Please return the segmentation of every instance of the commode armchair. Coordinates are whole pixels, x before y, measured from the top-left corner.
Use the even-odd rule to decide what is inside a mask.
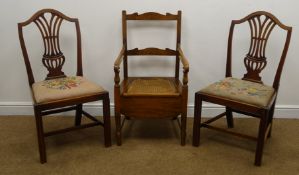
[[[115,105],[116,134],[117,138],[117,144],[121,146],[121,130],[124,123],[125,119],[137,118],[141,119],[154,118],[167,118],[178,119],[179,114],[181,116],[179,121],[181,134],[181,145],[185,145],[187,108],[188,82],[188,78],[189,64],[183,53],[180,45],[181,43],[181,11],[178,11],[178,14],[171,14],[167,13],[166,15],[152,12],[141,14],[136,13],[128,14],[123,10],[122,15],[123,46],[119,55],[115,61],[114,66],[115,77],[114,79],[115,83],[114,87]],[[152,47],[143,49],[139,49],[137,48],[129,50],[127,47],[127,21],[141,21],[151,21],[155,20],[160,22],[171,21],[175,21],[177,33],[176,34],[176,46],[175,50],[169,49],[161,49]],[[132,77],[128,75],[128,59],[132,56],[170,56],[174,57],[175,63],[175,75],[172,77]],[[183,81],[179,81],[180,62],[183,66]],[[120,65],[123,61],[123,79],[120,83]],[[124,116],[122,121],[120,116]]]

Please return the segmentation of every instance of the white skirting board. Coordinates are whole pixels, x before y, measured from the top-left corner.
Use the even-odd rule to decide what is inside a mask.
[[[33,110],[32,103],[30,102],[0,102],[0,116],[7,116],[28,115],[33,115]],[[292,118],[299,119],[299,105],[281,105],[277,104],[276,107],[274,115],[275,118]],[[210,104],[204,104],[203,107],[202,115],[206,117],[212,117],[224,111],[224,107],[216,105]],[[90,103],[84,105],[84,110],[94,115],[102,115],[102,103]],[[194,113],[194,105],[189,103],[188,108],[188,117],[193,117]],[[114,104],[111,104],[111,114],[113,117],[114,113]],[[75,113],[73,112],[66,112],[59,115],[72,115]],[[234,115],[237,116],[244,116],[242,115]]]

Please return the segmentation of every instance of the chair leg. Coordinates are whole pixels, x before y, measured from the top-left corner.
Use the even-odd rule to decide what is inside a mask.
[[[75,122],[75,126],[77,126],[81,125],[82,111],[82,104],[78,104],[76,107],[76,111]]]
[[[122,143],[121,136],[121,121],[120,104],[120,89],[119,85],[115,85],[114,90],[114,95],[115,111],[115,118],[116,134],[116,138],[117,144],[119,147]]]
[[[234,126],[233,117],[232,110],[230,108],[226,107],[226,114],[227,124],[228,128],[233,128]]]
[[[181,116],[181,144],[183,147],[186,143],[186,128],[187,116],[186,111],[184,111]]]
[[[270,128],[268,133],[267,138],[270,138],[271,136],[273,121],[273,119],[275,107],[275,102],[274,102],[272,107],[271,108],[269,115],[268,124],[269,126],[270,124]]]
[[[42,163],[42,164],[47,162],[46,151],[44,136],[43,125],[41,111],[35,108],[34,109],[36,124],[37,133],[38,141],[39,150],[40,158],[40,163]]]
[[[112,145],[111,142],[111,130],[110,113],[110,104],[109,95],[107,92],[107,94],[103,100],[103,112],[104,118],[103,116],[104,120],[104,133],[105,145],[106,147],[110,147]]]
[[[116,133],[116,137],[117,145],[120,146],[121,146],[122,142],[121,133],[121,114],[115,111],[115,117]]]
[[[269,113],[269,111],[265,111],[264,115],[261,117],[259,127],[259,131],[258,135],[256,151],[255,158],[255,165],[257,166],[261,166],[263,152],[265,137],[266,132],[268,123],[267,124],[267,120]]]
[[[195,96],[195,106],[194,115],[193,132],[193,146],[199,146],[200,140],[200,132],[201,116],[202,104],[202,100],[199,94],[196,93]]]

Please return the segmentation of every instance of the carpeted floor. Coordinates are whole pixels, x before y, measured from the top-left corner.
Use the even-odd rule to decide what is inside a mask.
[[[271,138],[267,140],[265,147],[262,167],[255,167],[253,164],[254,160],[255,144],[254,142],[206,129],[202,129],[202,138],[200,147],[194,147],[191,145],[192,135],[192,118],[188,118],[187,143],[184,147],[180,146],[179,131],[176,121],[164,120],[132,120],[126,123],[123,131],[124,137],[122,146],[116,146],[114,136],[114,117],[112,117],[112,131],[113,145],[109,148],[105,148],[103,142],[103,129],[98,127],[77,131],[50,137],[46,139],[48,163],[40,165],[38,152],[34,118],[32,117],[0,116],[0,174],[100,174],[104,175],[109,174],[126,174],[130,175],[165,174],[206,174],[210,175],[219,174],[239,175],[272,174],[283,175],[287,174],[294,175],[299,174],[299,120],[289,119],[275,119]],[[235,126],[234,130],[239,130],[252,135],[256,135],[258,123],[256,119],[235,119]],[[49,117],[45,119],[45,127],[47,130],[61,127],[73,124],[73,118],[69,117]],[[224,121],[221,121],[215,125],[225,125]]]

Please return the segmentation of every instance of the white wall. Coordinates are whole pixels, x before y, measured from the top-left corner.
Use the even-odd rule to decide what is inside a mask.
[[[1,84],[0,93],[0,115],[19,114],[32,114],[30,106],[31,102],[26,73],[17,33],[17,23],[27,20],[38,10],[45,8],[54,8],[71,17],[79,18],[82,36],[84,73],[88,78],[97,82],[110,91],[111,102],[113,103],[113,62],[121,47],[121,11],[126,9],[128,13],[152,11],[163,13],[168,12],[176,13],[178,9],[182,11],[182,46],[185,53],[190,62],[189,103],[189,116],[192,116],[194,92],[215,81],[224,78],[227,41],[229,26],[232,19],[239,19],[254,11],[263,10],[271,12],[286,25],[293,26],[293,34],[281,82],[281,86],[277,103],[277,116],[298,117],[299,105],[299,95],[295,92],[299,86],[298,70],[299,60],[297,56],[299,52],[296,48],[299,44],[298,29],[299,25],[298,14],[299,1],[291,0],[273,0],[269,1],[253,0],[203,0],[199,1],[193,0],[92,0],[85,1],[79,0],[25,0],[8,0],[0,2],[0,80]],[[158,27],[161,31],[151,28],[147,31],[143,28],[147,24],[131,25],[132,30],[129,34],[133,39],[128,44],[133,47],[140,45],[144,47],[158,44],[162,47],[174,47],[174,31],[167,32],[173,25],[172,23]],[[157,60],[157,63],[149,63],[146,59],[141,62],[135,60],[129,63],[132,69],[132,74],[157,74],[172,75],[173,71],[170,67],[174,64],[169,60]],[[62,43],[62,48],[67,58],[67,62],[65,72],[70,73],[75,69],[74,58],[75,54],[71,52],[74,47],[73,30],[69,30],[69,25],[62,30],[65,39]],[[38,72],[42,69],[41,64],[42,48],[40,34],[26,33],[27,41],[34,43],[29,46],[33,60],[32,65],[41,66],[34,71]],[[238,75],[243,75],[242,60],[247,50],[235,49],[234,56],[238,58],[235,64],[236,68],[234,72]],[[273,33],[274,44],[268,46],[269,61],[271,55],[276,55],[281,49],[281,45],[278,41],[283,35]],[[272,64],[267,67],[266,82],[271,82]],[[219,110],[215,106],[206,104],[206,109],[211,112]],[[247,46],[242,41],[238,40],[236,46]],[[238,36],[247,36],[245,31]],[[40,74],[36,76],[42,78],[45,74]],[[88,107],[98,107],[97,103]],[[157,69],[149,68],[156,65]],[[137,67],[142,64],[142,69]],[[136,29],[140,29],[139,33]]]

